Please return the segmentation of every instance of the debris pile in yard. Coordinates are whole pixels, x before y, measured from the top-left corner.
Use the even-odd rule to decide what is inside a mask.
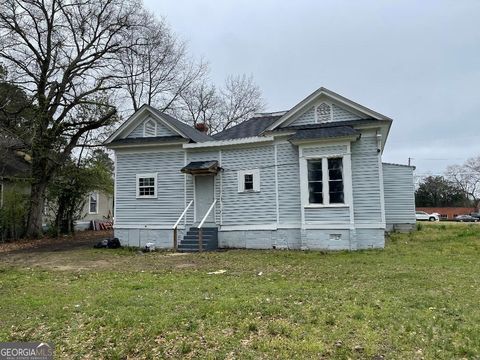
[[[118,238],[108,238],[110,239],[105,239],[101,241],[94,245],[94,248],[105,248],[114,249],[122,247]]]
[[[144,248],[143,249],[144,252],[152,252],[156,250],[155,243],[151,242],[147,242],[149,243],[146,243]]]
[[[112,230],[113,228],[113,222],[110,220],[92,220],[91,223],[91,229],[95,231],[106,230]]]
[[[226,272],[226,270],[222,270],[224,269],[215,271],[211,272],[206,273],[209,275],[211,275],[222,274]]]

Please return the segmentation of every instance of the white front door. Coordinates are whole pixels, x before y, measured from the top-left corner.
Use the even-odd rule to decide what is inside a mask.
[[[195,213],[196,217],[195,221],[198,222],[202,221],[203,218],[207,212],[214,200],[214,176],[212,175],[202,176],[198,175],[194,177],[195,181]],[[206,220],[206,223],[214,223],[214,214],[215,210],[213,208]]]

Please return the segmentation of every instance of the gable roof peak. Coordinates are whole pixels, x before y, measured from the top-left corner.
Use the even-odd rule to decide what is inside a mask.
[[[108,144],[120,138],[124,137],[143,120],[146,118],[142,116],[145,112],[150,113],[154,118],[160,121],[177,133],[180,137],[191,140],[195,142],[213,141],[212,137],[179,120],[174,117],[159,110],[147,104],[144,104],[136,111],[105,140],[104,144]]]
[[[265,129],[265,131],[273,130],[280,126],[296,115],[297,115],[305,109],[315,104],[318,100],[320,96],[324,96],[360,114],[378,120],[383,120],[392,121],[392,119],[349,99],[337,93],[322,86],[309,95],[298,103],[278,119]]]

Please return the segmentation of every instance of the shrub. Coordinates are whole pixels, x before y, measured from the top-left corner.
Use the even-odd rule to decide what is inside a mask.
[[[423,227],[423,224],[421,223],[417,223],[416,225],[417,231],[422,231]]]
[[[2,207],[0,210],[0,237],[2,241],[9,240],[15,240],[19,238],[24,234],[27,216],[27,195],[21,191],[21,186],[15,186],[11,189],[5,189],[3,195],[3,202]]]

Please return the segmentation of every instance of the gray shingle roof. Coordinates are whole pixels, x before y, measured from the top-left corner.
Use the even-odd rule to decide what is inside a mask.
[[[289,138],[289,141],[293,141],[315,139],[320,139],[340,137],[345,137],[349,136],[360,135],[358,131],[354,129],[350,126],[337,126],[333,127],[327,127],[312,129],[300,129],[296,131],[296,133]]]
[[[191,162],[180,170],[182,171],[180,172],[192,174],[209,173],[217,173],[219,170],[218,161],[216,160],[211,160],[209,161],[197,161]]]
[[[195,142],[213,141],[215,139],[210,136],[198,130],[171,116],[152,107],[150,108],[161,117],[170,123],[174,127],[181,131],[183,134]]]
[[[282,115],[268,115],[266,116],[254,117],[230,128],[219,133],[214,135],[213,136],[215,140],[225,140],[251,137],[259,135],[263,131],[274,122],[279,119]]]

